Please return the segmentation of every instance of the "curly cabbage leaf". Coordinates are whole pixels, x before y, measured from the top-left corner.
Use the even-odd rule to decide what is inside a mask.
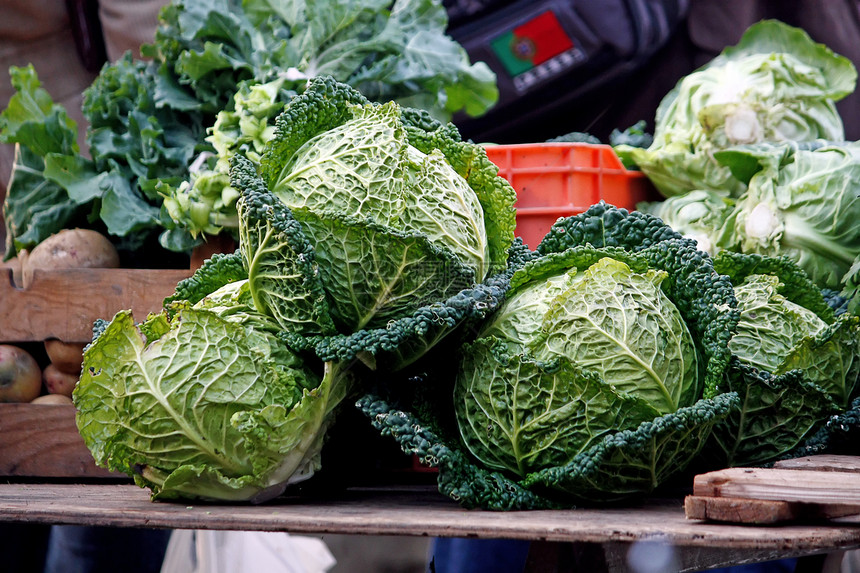
[[[679,467],[686,467],[699,453],[699,448],[690,448],[690,444],[704,443],[716,422],[725,418],[729,410],[737,407],[737,394],[728,393],[644,422],[635,428],[606,434],[592,447],[577,455],[566,466],[546,468],[518,480],[508,472],[493,470],[475,461],[457,440],[434,430],[435,422],[415,413],[415,403],[405,407],[393,400],[371,393],[360,398],[356,405],[382,435],[390,436],[399,443],[403,451],[414,455],[426,466],[438,468],[438,490],[464,507],[500,511],[569,508],[575,504],[592,505],[639,496],[676,475]]]
[[[184,308],[171,321],[162,313],[146,320],[160,326],[136,328],[129,311],[119,312],[85,351],[82,377],[74,392],[78,428],[98,464],[132,476],[139,485],[151,488],[153,499],[197,498],[206,500],[263,501],[280,494],[288,484],[308,476],[318,467],[322,436],[331,418],[331,408],[341,400],[348,386],[339,374],[329,369],[322,379],[315,375],[264,326],[273,322],[249,308],[237,313],[234,304],[243,299],[239,288],[215,297],[220,302]],[[233,301],[233,309],[222,316],[228,301]]]
[[[660,412],[644,398],[618,391],[606,378],[572,360],[557,359],[551,362],[542,362],[525,353],[511,354],[505,344],[493,336],[480,338],[463,349],[463,356],[454,391],[454,406],[463,442],[469,451],[488,468],[510,472],[521,477],[546,467],[564,465],[577,455],[595,445],[605,436],[619,430],[635,428],[643,422],[659,417]]]
[[[646,149],[618,145],[617,150],[626,163],[638,166],[666,198],[700,188],[735,197],[744,191],[744,184],[733,176],[730,170],[714,159],[714,152],[740,144],[825,139],[836,141],[844,139],[843,124],[834,103],[854,91],[858,73],[851,61],[812,41],[804,31],[773,20],[766,20],[750,26],[737,45],[727,48],[707,65],[681,79],[672,91],[664,97],[657,110],[653,143]]]
[[[192,276],[179,282],[176,287],[174,293],[164,299],[163,306],[168,309],[174,302],[186,301],[195,304],[211,293],[230,283],[249,278],[239,251],[233,253],[215,253],[208,259],[194,272]]]
[[[856,397],[852,402],[849,408],[828,418],[824,424],[810,437],[799,446],[781,458],[785,459],[824,454],[858,455],[857,443],[860,436],[860,397]]]
[[[430,428],[432,424],[427,424],[412,412],[400,408],[392,402],[374,394],[367,394],[359,399],[356,404],[360,411],[370,419],[371,423],[382,435],[391,437],[397,441],[403,451],[415,455],[426,466],[439,468],[438,479],[438,488],[441,493],[457,501],[464,507],[503,511],[561,508],[565,505],[529,490],[499,472],[495,472],[474,464],[464,452],[459,449],[456,443],[448,442]]]
[[[860,198],[856,190],[856,181],[860,172],[860,145],[852,143],[834,144],[820,143],[814,146],[801,146],[792,144],[745,146],[717,153],[718,160],[736,171],[748,184],[748,190],[737,199],[736,206],[726,220],[719,246],[735,251],[775,256],[787,256],[799,265],[819,287],[837,290],[856,257],[860,256],[860,230],[855,222],[860,216]]]

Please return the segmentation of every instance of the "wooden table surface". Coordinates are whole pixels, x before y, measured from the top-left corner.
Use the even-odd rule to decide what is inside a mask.
[[[0,522],[16,522],[158,528],[284,531],[296,534],[327,534],[390,535],[524,539],[558,546],[560,542],[601,547],[606,561],[613,548],[625,550],[637,542],[654,541],[676,548],[686,564],[682,572],[721,565],[824,553],[860,546],[860,522],[848,518],[815,524],[796,524],[765,527],[710,523],[686,519],[682,499],[654,500],[633,506],[544,511],[496,512],[464,509],[429,486],[398,486],[385,489],[351,489],[323,498],[285,496],[262,505],[224,505],[149,501],[149,491],[127,483],[65,484],[0,483]]]

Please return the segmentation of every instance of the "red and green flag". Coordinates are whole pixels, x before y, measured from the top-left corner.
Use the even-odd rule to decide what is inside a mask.
[[[573,42],[563,29],[555,15],[552,11],[546,11],[527,22],[491,40],[490,44],[493,51],[498,56],[508,73],[512,76],[516,76],[529,70],[536,66],[573,47]]]

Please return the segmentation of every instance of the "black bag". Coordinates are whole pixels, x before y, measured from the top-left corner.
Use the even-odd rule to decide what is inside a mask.
[[[669,40],[678,24],[686,15],[689,0],[444,0],[449,17],[449,34],[464,46],[472,61],[483,61],[496,73],[500,95],[497,105],[481,118],[456,117],[455,122],[466,137],[480,141],[512,142],[551,133],[563,120],[564,109],[629,75],[641,67]]]

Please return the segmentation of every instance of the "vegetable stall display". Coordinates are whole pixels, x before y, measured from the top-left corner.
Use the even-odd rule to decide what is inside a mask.
[[[321,446],[342,400],[356,392],[368,372],[400,369],[421,357],[464,322],[479,319],[498,305],[506,287],[506,260],[514,239],[514,190],[498,174],[481,147],[461,140],[455,128],[432,119],[426,112],[402,108],[395,103],[373,104],[351,87],[328,78],[314,78],[302,94],[292,99],[278,120],[276,133],[262,155],[262,177],[249,159],[235,157],[231,183],[239,192],[239,251],[213,256],[166,301],[164,310],[137,324],[126,310],[102,327],[84,355],[84,372],[74,394],[79,431],[99,464],[128,474],[152,490],[154,499],[190,498],[263,501],[280,494],[288,484],[308,478],[319,467]]]
[[[428,39],[406,9],[442,10],[436,3],[400,0],[376,19],[363,12],[323,47],[317,28],[298,28],[316,5],[276,12],[252,2],[174,3],[165,10],[149,64],[125,58],[106,67],[86,95],[92,160],[74,150],[74,128],[27,68],[12,71],[19,92],[3,117],[3,136],[20,147],[8,205],[15,228],[11,252],[30,249],[45,221],[98,220],[128,250],[157,234],[164,248],[186,249],[203,235],[230,231],[239,243],[236,252],[214,254],[145,318],[124,310],[96,324],[73,395],[78,430],[97,465],[127,474],[156,499],[265,503],[323,468],[323,450],[344,408],[355,406],[374,430],[437,471],[439,491],[466,507],[502,510],[572,507],[642,498],[701,468],[764,464],[845,444],[860,417],[860,319],[856,315],[857,257],[854,144],[844,142],[833,102],[853,89],[856,74],[846,60],[782,24],[763,21],[710,65],[681,82],[660,108],[657,133],[649,149],[617,149],[646,173],[668,198],[633,212],[600,202],[581,214],[559,219],[534,251],[515,238],[516,194],[480,146],[463,140],[449,115],[471,101],[477,114],[493,97],[480,68],[460,59],[419,95],[377,81],[400,71],[403,88],[413,89],[411,39]],[[23,189],[42,184],[46,202],[27,209]],[[741,78],[749,90],[726,95],[727,77]]]

